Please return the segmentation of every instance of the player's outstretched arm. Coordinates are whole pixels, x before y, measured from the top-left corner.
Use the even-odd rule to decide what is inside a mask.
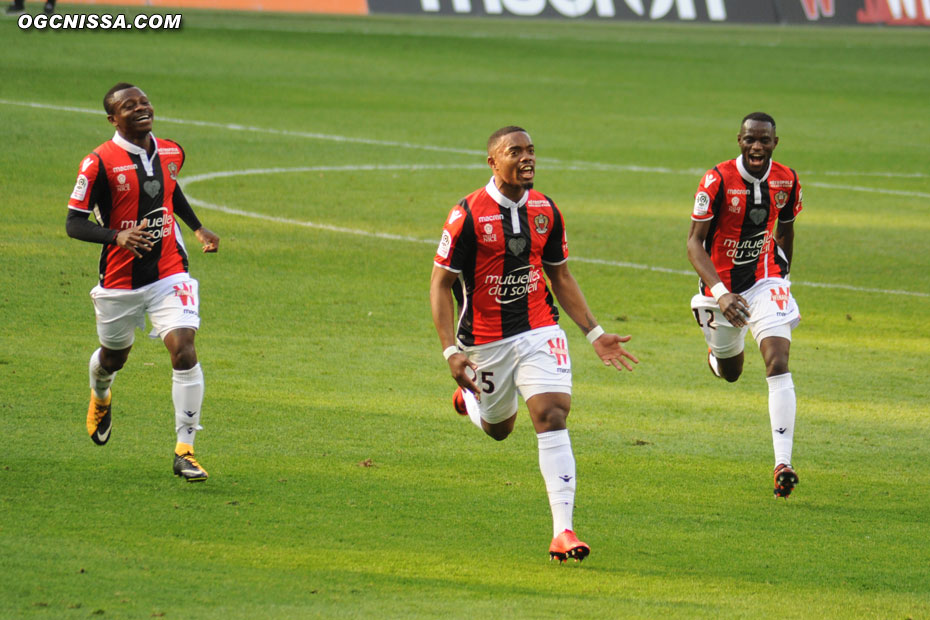
[[[568,268],[567,262],[556,265],[543,265],[555,295],[561,307],[586,335],[604,364],[608,366],[612,365],[619,370],[634,370],[631,364],[640,362],[634,355],[624,349],[622,345],[630,340],[631,336],[620,336],[616,334],[606,333],[599,326],[588,306],[580,287]]]
[[[202,226],[200,228],[194,231],[194,233],[203,248],[203,252],[209,252],[214,253],[218,251],[219,240],[220,240],[219,236]]]

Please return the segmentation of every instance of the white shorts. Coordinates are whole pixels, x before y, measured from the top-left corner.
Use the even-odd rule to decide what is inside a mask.
[[[135,328],[145,329],[145,314],[149,316],[152,326],[151,336],[164,338],[167,333],[178,328],[198,329],[200,325],[198,282],[186,273],[179,273],[137,289],[112,289],[96,286],[90,293],[95,309],[98,337],[103,346],[112,350],[125,349],[133,344]]]
[[[799,323],[801,318],[798,306],[790,291],[790,281],[782,278],[768,278],[759,281],[746,291],[739,294],[748,302],[750,313],[748,325],[741,328],[733,327],[723,314],[714,298],[696,294],[691,301],[691,306],[698,323],[704,333],[706,342],[716,358],[724,359],[736,356],[743,351],[746,331],[750,329],[758,345],[766,337],[781,337],[791,341],[791,332]]]
[[[478,366],[476,382],[481,390],[479,408],[481,418],[492,424],[506,420],[515,414],[518,408],[517,391],[526,400],[538,394],[555,392],[571,394],[572,374],[566,334],[558,325],[534,329],[515,336],[491,343],[464,348],[465,355]]]

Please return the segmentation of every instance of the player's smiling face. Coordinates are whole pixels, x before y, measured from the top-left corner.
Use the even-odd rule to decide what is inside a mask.
[[[741,151],[744,165],[747,171],[757,176],[763,175],[767,169],[773,153],[778,142],[774,126],[769,122],[754,120],[745,120],[738,136],[738,141]]]
[[[501,137],[492,151],[488,156],[488,163],[494,173],[497,186],[505,196],[515,201],[519,200],[525,190],[532,188],[535,175],[535,148],[529,135],[524,132],[512,132]]]
[[[154,117],[153,108],[144,92],[140,88],[132,87],[114,93],[111,99],[111,106],[112,114],[107,115],[109,122],[114,125],[125,138],[129,139],[145,137],[151,130]]]

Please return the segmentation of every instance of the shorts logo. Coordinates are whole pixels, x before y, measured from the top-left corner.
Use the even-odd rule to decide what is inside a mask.
[[[169,177],[173,180],[177,180],[178,167],[175,162],[170,162],[167,166],[169,173]]]
[[[790,297],[790,287],[787,288],[779,287],[776,289],[774,288],[770,289],[771,295],[771,300],[776,303],[779,309],[783,311],[787,308]]]
[[[565,340],[562,338],[556,338],[548,340],[549,349],[550,353],[556,358],[556,363],[560,366],[568,363],[568,351]]]
[[[179,297],[183,306],[187,306],[189,301],[193,306],[195,302],[192,288],[189,284],[183,283],[183,284],[174,286],[175,296]]]
[[[548,231],[549,225],[549,219],[546,215],[540,214],[534,218],[535,231],[539,234],[544,234]]]

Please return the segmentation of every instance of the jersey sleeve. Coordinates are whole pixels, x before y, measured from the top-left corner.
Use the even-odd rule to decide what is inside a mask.
[[[713,206],[718,193],[721,189],[722,183],[722,176],[715,167],[714,169],[707,171],[701,180],[694,196],[694,202],[691,219],[695,221],[705,221],[714,218]]]
[[[86,213],[90,213],[94,203],[93,198],[96,193],[95,191],[101,169],[99,156],[95,153],[91,153],[84,158],[80,165],[75,185],[68,203],[68,208]]]
[[[788,223],[793,221],[803,208],[803,199],[802,190],[796,173],[793,169],[794,182],[789,199],[785,205],[778,211],[778,222]]]
[[[440,241],[434,259],[434,264],[455,273],[460,273],[464,267],[466,257],[470,250],[474,249],[475,238],[471,224],[472,218],[470,213],[463,201],[451,210],[445,222]],[[467,234],[470,227],[473,234]]]
[[[551,200],[553,218],[552,229],[544,247],[541,258],[544,263],[551,264],[560,264],[567,261],[569,254],[566,234],[563,217],[560,211]]]

